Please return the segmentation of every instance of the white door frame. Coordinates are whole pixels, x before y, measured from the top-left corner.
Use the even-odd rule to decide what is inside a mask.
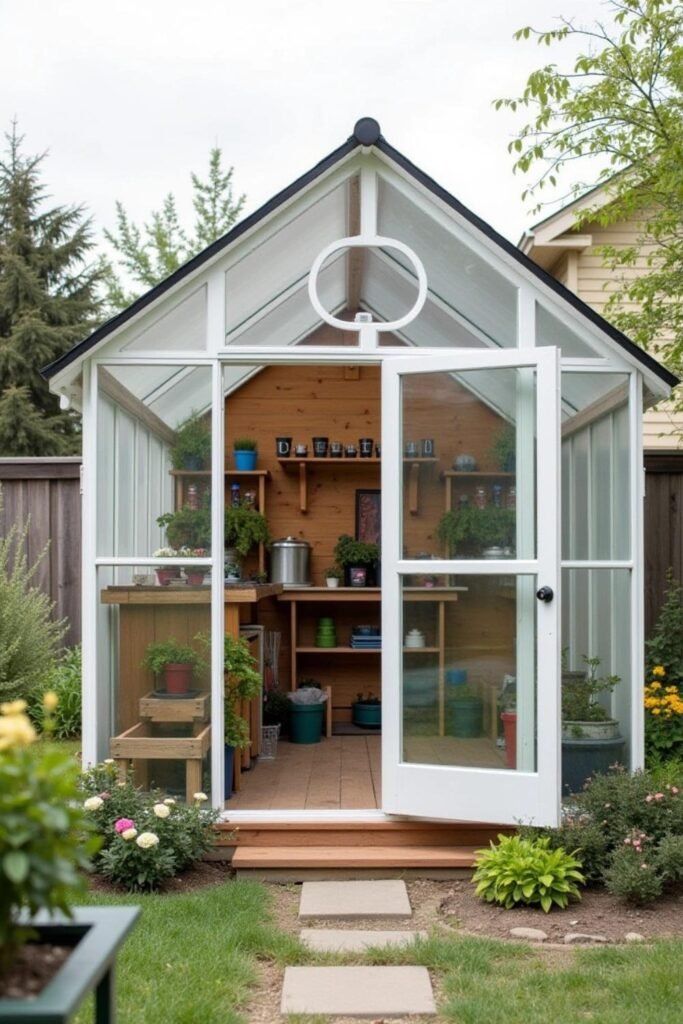
[[[552,825],[560,821],[560,645],[559,641],[560,605],[559,436],[560,386],[558,350],[550,347],[526,350],[484,351],[465,350],[415,357],[390,357],[382,363],[382,494],[383,498],[382,537],[382,679],[383,683],[382,802],[384,812],[446,820],[484,821],[513,824],[522,820]],[[536,371],[536,558],[493,561],[433,559],[429,564],[431,574],[519,575],[518,594],[528,581],[523,574],[533,574],[535,587],[550,586],[556,595],[550,603],[535,601],[537,621],[537,771],[478,768],[412,764],[402,762],[402,618],[401,583],[403,576],[424,572],[425,562],[402,558],[403,446],[401,423],[401,378],[422,373],[509,368],[528,368]]]

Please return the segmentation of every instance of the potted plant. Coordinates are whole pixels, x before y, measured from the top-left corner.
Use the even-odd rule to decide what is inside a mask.
[[[444,513],[437,526],[437,536],[439,540],[449,552],[451,557],[458,555],[479,555],[488,553],[490,558],[495,548],[497,557],[504,557],[506,550],[513,547],[515,536],[515,510],[491,505],[482,508],[472,505],[467,505]]]
[[[336,566],[332,566],[325,570],[325,576],[326,586],[329,588],[338,588],[343,575],[342,571]]]
[[[176,438],[171,450],[171,459],[174,469],[179,470],[201,471],[209,464],[211,452],[211,431],[206,422],[194,411],[190,416],[176,431]]]
[[[266,519],[261,513],[252,508],[242,505],[226,507],[224,524],[225,534],[225,557],[226,565],[240,566],[241,562],[258,543],[269,544],[270,536]]]
[[[491,457],[499,469],[504,472],[514,472],[516,467],[516,434],[515,427],[509,424],[503,427],[495,437],[491,450]]]
[[[263,721],[264,725],[279,725],[282,732],[286,732],[288,727],[291,705],[287,695],[281,691],[278,687],[273,687],[265,692],[263,704]]]
[[[370,586],[375,585],[379,568],[379,560],[380,554],[378,545],[355,540],[349,534],[344,534],[339,537],[333,553],[337,564],[343,568],[346,586]]]
[[[257,441],[251,438],[244,437],[235,439],[233,446],[233,451],[235,468],[240,471],[250,471],[256,469],[258,455],[257,446]]]
[[[381,700],[371,693],[366,697],[360,692],[352,705],[352,718],[353,724],[362,728],[375,729],[381,728]]]
[[[38,736],[26,714],[26,701],[18,700],[5,703],[0,711],[0,949],[0,1021],[41,1020],[68,1021],[88,993],[101,983],[97,1004],[113,1018],[114,1010],[109,984],[116,953],[140,913],[137,907],[72,908],[74,897],[85,891],[85,873],[100,846],[79,792],[77,763],[70,752],[56,750],[54,744],[36,743]],[[55,693],[47,692],[43,699],[44,712],[43,731],[49,735],[54,731]]]
[[[232,792],[234,760],[234,752],[248,747],[250,743],[249,724],[239,712],[242,702],[258,696],[262,686],[262,680],[246,639],[242,637],[237,638],[227,634],[224,637],[224,662],[225,684],[224,715],[224,749],[225,795],[228,800]]]
[[[453,689],[447,699],[447,729],[448,735],[460,738],[472,738],[479,737],[483,730],[483,702],[469,686],[465,684]]]
[[[148,645],[141,665],[160,679],[166,693],[178,696],[186,696],[190,690],[194,676],[205,667],[205,662],[199,653],[190,645],[181,643],[172,637],[166,640],[155,642]]]
[[[566,649],[563,653],[562,688],[562,764],[563,787],[565,791],[578,792],[596,771],[606,771],[623,757],[625,742],[619,734],[619,723],[599,701],[599,696],[610,694],[621,680],[617,675],[597,675],[601,662],[599,657],[581,657],[586,667],[582,670],[571,670],[566,667],[567,654]]]
[[[206,576],[210,570],[205,566],[194,566],[190,564],[183,567],[187,584],[191,586],[202,586]],[[203,548],[182,548],[178,554],[192,558],[202,558],[207,556],[207,549]]]
[[[209,550],[211,543],[211,517],[209,501],[207,499],[198,510],[185,506],[173,512],[167,512],[157,518],[157,525],[165,529],[169,546],[175,549],[177,555],[177,549],[202,549]]]
[[[179,578],[181,569],[177,566],[171,566],[163,567],[157,566],[155,570],[157,581],[161,586],[168,586],[173,581]],[[153,558],[169,558],[176,557],[178,553],[175,548],[169,547],[162,547],[153,552]]]

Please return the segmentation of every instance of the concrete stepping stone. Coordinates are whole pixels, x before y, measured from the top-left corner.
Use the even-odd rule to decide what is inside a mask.
[[[392,918],[409,917],[412,913],[405,882],[398,880],[364,880],[352,881],[303,882],[299,910],[299,918],[303,920],[312,918],[349,920],[376,917]]]
[[[343,1016],[372,1019],[410,1015],[435,1015],[436,1009],[431,982],[426,968],[410,966],[382,966],[378,967],[286,967],[281,1004],[281,1014],[297,1014]]]
[[[322,929],[305,928],[301,930],[299,936],[303,944],[312,951],[326,953],[346,953],[363,952],[371,947],[402,947],[410,945],[418,938],[426,938],[426,931],[376,930]]]

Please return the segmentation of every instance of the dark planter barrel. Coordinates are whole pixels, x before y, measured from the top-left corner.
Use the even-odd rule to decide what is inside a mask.
[[[381,728],[381,704],[356,701],[352,706],[352,716],[353,724],[362,728],[375,729]]]
[[[582,738],[562,740],[562,794],[581,792],[585,783],[595,772],[605,773],[614,763],[623,763],[625,750],[625,741],[622,736],[608,739],[588,739]]]
[[[290,717],[290,742],[301,744],[312,744],[320,742],[321,738],[325,703],[313,704],[296,704],[292,702]]]

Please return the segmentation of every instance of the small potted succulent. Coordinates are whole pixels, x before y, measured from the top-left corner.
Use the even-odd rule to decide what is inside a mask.
[[[194,411],[189,418],[177,429],[175,441],[171,449],[171,460],[175,470],[200,471],[206,468],[209,464],[211,452],[211,434],[209,425]]]
[[[365,696],[360,692],[352,705],[352,718],[353,724],[361,728],[374,729],[381,729],[381,701],[371,693]]]
[[[166,566],[168,567],[156,566],[155,571],[157,581],[160,586],[167,586],[180,577],[180,568],[177,566]],[[176,549],[171,547],[162,547],[153,552],[153,558],[168,558],[177,557],[178,553]]]
[[[181,697],[188,695],[195,675],[205,667],[205,663],[201,655],[189,644],[183,644],[172,637],[166,640],[152,643],[148,645],[141,665],[152,672],[162,685],[159,689],[163,689],[166,693]]]
[[[256,468],[258,456],[257,443],[255,439],[245,437],[235,439],[233,446],[233,451],[235,467],[238,471],[251,471]]]
[[[333,566],[325,570],[325,576],[326,586],[329,588],[338,588],[342,579],[343,575],[342,571],[337,566]]]

